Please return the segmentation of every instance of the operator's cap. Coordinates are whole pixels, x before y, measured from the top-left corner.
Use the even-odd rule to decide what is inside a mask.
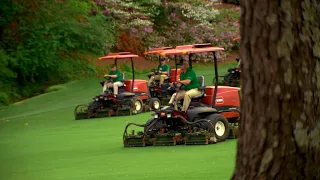
[[[167,59],[167,58],[162,56],[160,57],[160,61],[168,60]]]
[[[180,69],[183,65],[187,64],[185,65],[189,65],[188,61],[181,61],[183,62],[180,61],[177,65],[181,66],[180,67]]]

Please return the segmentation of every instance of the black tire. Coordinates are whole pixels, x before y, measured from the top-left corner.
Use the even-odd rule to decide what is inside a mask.
[[[161,107],[161,101],[157,98],[151,98],[149,104],[152,110],[155,111],[160,109]]]
[[[217,140],[222,141],[226,140],[228,138],[229,134],[229,129],[230,129],[228,120],[222,115],[218,114],[212,114],[208,116],[205,119],[209,120],[207,127],[210,132],[214,132],[215,136],[216,136]]]
[[[132,101],[132,110],[133,114],[137,114],[142,113],[144,109],[144,105],[142,100],[139,98],[134,98]],[[140,109],[137,109],[138,108]]]

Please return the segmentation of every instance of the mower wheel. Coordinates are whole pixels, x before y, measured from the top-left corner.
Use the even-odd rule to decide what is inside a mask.
[[[159,99],[157,98],[151,98],[150,101],[150,106],[153,111],[159,110],[161,106],[161,103]]]
[[[144,106],[143,101],[139,98],[134,98],[132,101],[132,108],[133,108],[132,110],[133,114],[138,114],[142,112],[143,112]]]
[[[208,119],[209,120],[208,125],[208,130],[212,132],[213,131],[216,137],[219,141],[223,141],[227,139],[229,135],[229,123],[227,119],[222,115],[218,114],[212,114],[208,116],[204,119]]]

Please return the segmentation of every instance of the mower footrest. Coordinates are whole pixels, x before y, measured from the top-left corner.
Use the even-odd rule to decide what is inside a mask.
[[[207,134],[208,133],[187,133],[185,137],[185,144],[188,145],[205,145],[209,144],[209,138]]]
[[[156,135],[154,144],[152,145],[157,146],[172,146],[176,145],[176,141],[174,139],[175,136],[174,135],[166,134],[162,134],[160,135]]]
[[[137,135],[133,135],[129,136],[125,136],[124,141],[123,139],[124,147],[144,147],[145,145],[145,143],[143,139],[143,136]]]

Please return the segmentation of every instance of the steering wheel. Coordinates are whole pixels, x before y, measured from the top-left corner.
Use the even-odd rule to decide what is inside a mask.
[[[159,73],[160,72],[155,70],[157,69],[152,69],[152,73],[153,71],[154,75],[158,75]]]
[[[155,70],[157,69],[151,69],[151,72],[154,74],[148,74],[149,79],[152,75],[158,75],[159,73],[159,72]]]
[[[183,83],[173,82],[173,87],[176,91],[177,92],[181,90],[182,90],[182,89],[185,85]],[[180,85],[179,86],[179,84],[180,84]]]
[[[105,76],[106,81],[108,82],[112,82],[113,81],[112,77],[108,76]]]

